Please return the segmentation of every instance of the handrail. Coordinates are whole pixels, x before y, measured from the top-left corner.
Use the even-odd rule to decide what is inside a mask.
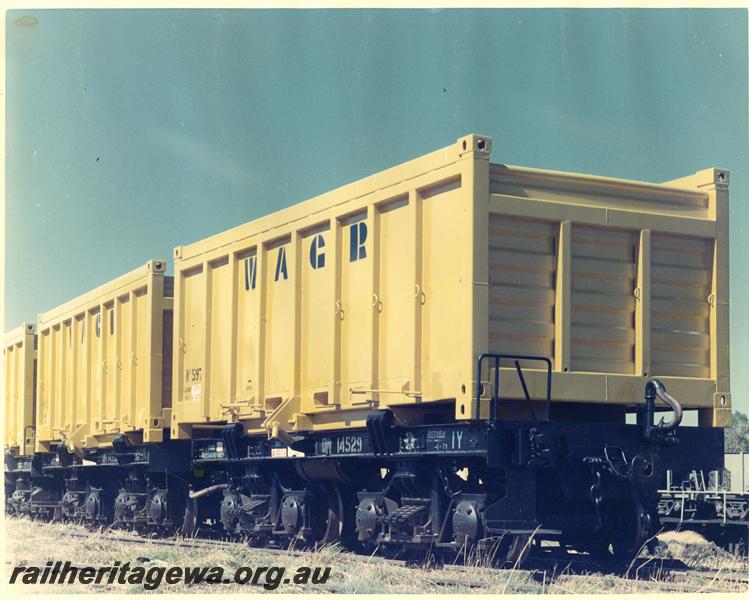
[[[521,385],[533,419],[537,421],[535,414],[519,361],[533,361],[546,363],[547,369],[546,404],[546,420],[551,421],[551,394],[552,372],[552,362],[548,357],[537,355],[524,355],[489,353],[482,353],[477,360],[476,395],[476,422],[480,422],[480,401],[482,389],[481,376],[483,362],[489,359],[493,360],[496,372],[490,404],[490,422],[494,424],[497,420],[500,386],[500,364],[503,359],[513,360],[516,368]]]

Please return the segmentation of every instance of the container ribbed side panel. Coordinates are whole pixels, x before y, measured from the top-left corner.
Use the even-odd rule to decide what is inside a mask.
[[[503,215],[491,215],[489,226],[489,272],[490,282],[489,315],[489,348],[493,351],[505,353],[538,355],[554,357],[554,321],[556,253],[556,239],[558,224],[549,222],[515,218]]]
[[[634,294],[636,273],[635,252],[636,237],[633,232],[581,226],[572,226],[572,281],[571,354],[572,370],[586,372],[634,373],[635,318],[635,299]]]
[[[693,377],[710,377],[710,341],[708,296],[710,292],[712,264],[712,241],[661,234],[652,234],[652,266],[651,270],[652,292],[651,334],[652,346],[652,375],[663,375]]]

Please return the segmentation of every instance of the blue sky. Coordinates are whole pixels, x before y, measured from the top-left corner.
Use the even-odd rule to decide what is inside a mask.
[[[749,295],[749,278],[741,276],[749,266],[747,137],[747,13],[743,10],[506,10],[336,11],[71,10],[6,12],[6,329],[156,257],[169,259],[173,249],[448,144],[469,131],[493,136],[495,162],[663,182],[713,165],[731,169],[731,224],[732,382],[735,407],[748,412],[749,370],[740,367],[749,358],[749,314],[742,299]]]

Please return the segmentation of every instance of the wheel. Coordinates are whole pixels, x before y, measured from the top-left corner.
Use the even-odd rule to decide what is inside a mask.
[[[362,549],[361,545],[357,538],[355,514],[358,504],[357,498],[351,487],[345,484],[337,483],[335,487],[340,498],[340,515],[341,525],[339,541],[344,549],[355,552],[360,552]]]
[[[527,559],[532,548],[532,537],[528,534],[510,534],[508,533],[496,539],[488,548],[487,556],[491,565],[497,568],[521,568]]]
[[[52,511],[51,521],[54,522],[58,522],[62,521],[64,516],[63,514],[62,507],[58,506],[55,506]]]
[[[261,548],[267,546],[269,540],[267,535],[250,535],[245,541],[248,547],[253,548]]]
[[[84,511],[83,515],[87,528],[95,531],[103,528],[109,528],[115,526],[114,520],[115,514],[115,495],[110,491],[98,488],[91,488],[85,500],[83,507]]]
[[[411,549],[399,543],[383,543],[377,545],[377,554],[389,560],[404,560],[408,561],[415,560],[419,557],[419,552]]]
[[[584,543],[584,548],[591,556],[595,560],[601,563],[623,565],[630,562],[636,558],[646,542],[649,529],[650,518],[639,500],[634,495],[628,498],[602,501],[600,508],[603,522],[601,531],[590,536]]]
[[[321,485],[315,489],[316,495],[321,501],[313,506],[310,517],[313,538],[308,540],[316,545],[327,545],[341,541],[344,530],[344,505],[341,491],[337,485]]]
[[[197,528],[197,499],[188,499],[186,503],[182,525],[180,529],[180,534],[184,537],[192,537],[196,534]]]

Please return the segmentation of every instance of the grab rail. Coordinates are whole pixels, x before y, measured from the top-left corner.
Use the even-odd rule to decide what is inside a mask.
[[[500,398],[500,364],[502,359],[513,360],[524,395],[534,421],[537,421],[535,413],[519,361],[533,361],[546,363],[547,369],[546,400],[546,420],[551,421],[551,395],[552,373],[552,363],[550,359],[544,356],[534,355],[524,355],[489,353],[482,353],[477,360],[476,393],[476,422],[480,421],[480,400],[483,386],[481,382],[482,365],[485,360],[493,360],[496,373],[490,403],[490,415],[489,422],[496,423]]]

